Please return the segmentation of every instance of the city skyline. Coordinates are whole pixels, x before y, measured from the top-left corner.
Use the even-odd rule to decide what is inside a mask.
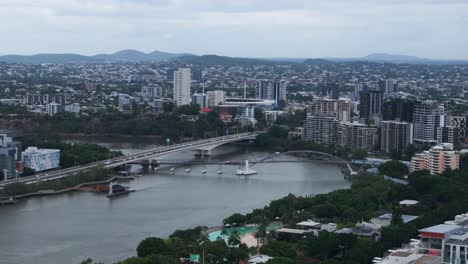
[[[238,57],[308,57],[312,58],[331,57],[361,57],[373,53],[402,54],[434,59],[468,59],[468,51],[464,48],[468,40],[463,29],[467,19],[464,11],[468,6],[468,2],[456,0],[444,1],[422,0],[407,2],[398,0],[386,1],[321,1],[272,2],[263,0],[249,1],[217,1],[141,0],[137,1],[119,0],[94,1],[74,0],[65,2],[52,0],[38,2],[30,0],[13,1],[7,0],[0,3],[0,22],[6,27],[0,27],[0,33],[9,37],[4,39],[2,54],[75,53],[90,55],[113,52],[129,48],[149,52],[155,50],[200,54],[214,54]]]

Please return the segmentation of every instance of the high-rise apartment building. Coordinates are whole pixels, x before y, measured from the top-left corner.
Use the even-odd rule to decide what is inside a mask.
[[[460,142],[459,139],[459,135],[458,130],[456,127],[450,126],[445,126],[443,127],[438,127],[437,130],[437,143],[449,143],[455,146],[458,146]]]
[[[381,128],[381,150],[385,152],[391,152],[395,151],[399,152],[403,152],[408,145],[413,143],[413,124],[406,122],[402,122],[392,120],[388,121],[382,121]]]
[[[413,115],[414,131],[414,141],[418,143],[433,143],[437,141],[437,128],[445,125],[444,105],[435,104],[431,102],[421,102],[416,104],[415,103]]]
[[[191,98],[190,98],[191,76],[191,72],[190,68],[179,68],[178,70],[174,71],[174,77],[173,96],[173,100],[177,107],[178,106],[186,105],[190,104]]]
[[[207,98],[206,94],[202,93],[194,93],[192,96],[192,104],[197,104],[202,108],[208,107],[207,106]]]
[[[447,118],[447,124],[448,126],[452,126],[458,129],[458,136],[460,141],[464,142],[468,135],[467,134],[467,118],[466,116],[458,115],[449,115]]]
[[[360,117],[364,118],[367,120],[375,115],[380,115],[382,111],[382,103],[383,99],[382,92],[373,90],[369,90],[367,91],[361,91],[360,94],[360,105],[359,107]]]
[[[207,106],[214,106],[219,105],[219,104],[224,102],[225,98],[225,91],[220,90],[216,90],[214,91],[210,91],[206,93],[207,97]]]
[[[269,100],[273,100],[275,101],[277,106],[285,106],[286,104],[286,83],[283,81],[267,81],[263,80],[258,82],[257,89],[257,98],[260,99]]]
[[[453,145],[449,143],[442,143],[444,144],[439,144],[433,147],[429,150],[421,153],[416,154],[411,160],[410,171],[428,170],[432,175],[441,174],[447,169],[455,170],[459,168],[459,163],[460,153],[453,150]]]
[[[407,122],[413,122],[413,115],[415,102],[412,100],[398,98],[396,99],[386,100],[383,104],[383,120],[393,120]]]
[[[307,115],[310,116],[335,116],[335,118],[338,114],[338,104],[336,100],[327,98],[315,98],[309,105],[307,111]]]
[[[350,122],[351,120],[351,115],[353,106],[352,102],[350,98],[340,98],[337,100],[338,106],[338,120],[342,122]]]
[[[338,132],[337,135],[338,145],[342,146],[346,146],[355,149],[363,149],[369,151],[374,149],[378,142],[378,129],[375,127],[369,127],[364,124],[345,122],[339,124]]]
[[[337,143],[337,130],[339,122],[335,117],[327,116],[308,116],[304,122],[304,132],[303,139],[309,141],[319,144],[330,145]]]
[[[48,115],[52,116],[60,112],[62,112],[62,105],[58,103],[53,102],[46,105],[46,111]]]
[[[141,90],[141,95],[144,101],[150,101],[154,99],[159,99],[163,97],[163,88],[159,85],[150,85],[148,86],[143,86]]]

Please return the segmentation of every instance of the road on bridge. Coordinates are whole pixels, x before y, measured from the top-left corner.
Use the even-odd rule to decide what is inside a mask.
[[[215,146],[248,139],[253,139],[262,132],[248,132],[246,133],[242,133],[217,137],[193,141],[161,147],[137,153],[105,160],[59,170],[42,173],[31,176],[8,180],[0,182],[0,189],[3,189],[4,186],[8,184],[19,182],[27,184],[38,183],[36,182],[58,179],[74,175],[80,172],[85,172],[98,167],[112,168],[146,159],[156,158],[169,155],[180,151],[189,150],[215,145]]]

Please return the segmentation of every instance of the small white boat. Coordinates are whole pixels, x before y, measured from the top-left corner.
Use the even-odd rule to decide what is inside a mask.
[[[223,174],[223,171],[222,170],[218,170],[217,174],[218,173],[219,174]]]
[[[253,170],[249,168],[249,163],[247,159],[244,166],[239,168],[236,173],[236,175],[243,175],[245,176],[257,174],[257,171]]]
[[[175,169],[176,168],[170,168],[170,170],[172,173]]]
[[[204,174],[208,171],[206,169],[202,169],[201,173],[202,171],[202,174]]]
[[[187,173],[188,173],[192,170],[189,168],[185,170],[186,172]]]

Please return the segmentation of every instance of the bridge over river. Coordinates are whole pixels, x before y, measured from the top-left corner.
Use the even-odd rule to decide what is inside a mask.
[[[14,179],[11,179],[0,182],[0,189],[2,189],[5,185],[17,182],[28,184],[30,184],[42,181],[58,179],[74,175],[80,172],[88,171],[98,167],[113,168],[132,163],[138,162],[142,160],[157,159],[182,151],[191,150],[196,152],[196,155],[205,156],[211,155],[211,150],[219,146],[230,143],[239,141],[255,139],[258,134],[263,132],[246,132],[248,133],[243,133],[228,135],[193,141],[177,144],[161,147],[111,159],[90,163],[84,165],[76,166],[65,169],[58,170],[41,173],[31,176]]]

